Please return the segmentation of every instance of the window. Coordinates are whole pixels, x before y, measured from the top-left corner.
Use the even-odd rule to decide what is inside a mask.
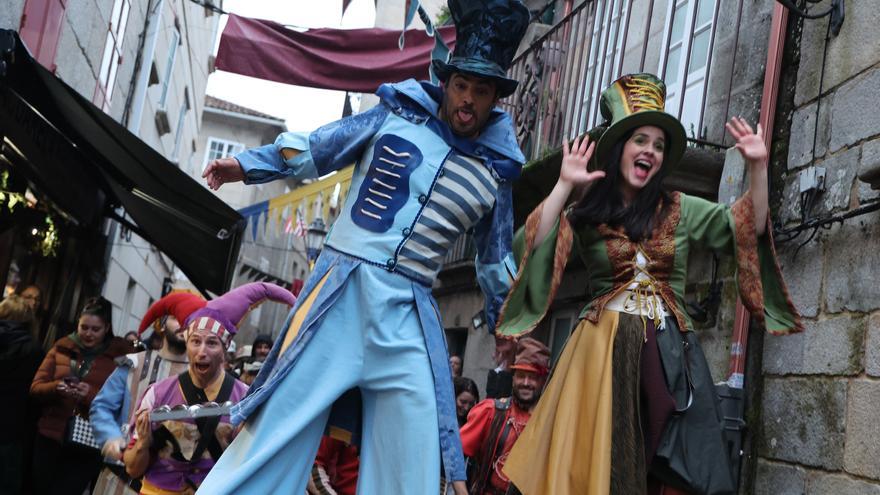
[[[588,64],[579,90],[581,103],[580,110],[572,110],[582,112],[579,133],[585,131],[602,120],[597,102],[603,89],[619,77],[618,71],[623,53],[623,48],[625,26],[623,24],[628,17],[627,12],[630,2],[623,0],[609,0],[600,4],[597,8],[593,23],[592,36],[580,42],[590,44],[590,49],[587,60]]]
[[[184,100],[181,105],[175,135],[174,147],[172,154],[172,161],[179,162],[180,146],[186,116],[190,107],[190,103],[188,93],[188,89],[184,88]]]
[[[224,140],[212,137],[209,137],[205,160],[203,164],[202,170],[204,170],[210,162],[216,159],[223,158],[236,155],[244,150],[244,144]]]
[[[24,7],[19,30],[21,39],[38,62],[53,72],[55,71],[55,57],[60,36],[67,0],[27,0]]]
[[[577,321],[576,309],[566,309],[560,311],[554,312],[551,320],[550,337],[551,364],[555,365],[569,336],[572,332]]]
[[[667,18],[665,48],[666,57],[665,64],[659,68],[667,86],[666,111],[679,117],[689,137],[702,137],[704,133],[699,129],[702,125],[702,106],[706,80],[710,45],[715,23],[715,0],[679,0],[671,3]],[[689,51],[691,57],[684,61]]]
[[[176,28],[172,30],[172,35],[171,42],[168,49],[168,57],[166,61],[165,70],[161,75],[163,77],[159,103],[159,107],[163,109],[165,108],[168,91],[174,68],[177,48],[180,41],[180,35],[179,30]]]
[[[93,99],[93,103],[108,112],[117,75],[118,67],[122,60],[121,50],[130,9],[130,0],[115,0],[109,23],[109,29],[106,37],[102,61]]]

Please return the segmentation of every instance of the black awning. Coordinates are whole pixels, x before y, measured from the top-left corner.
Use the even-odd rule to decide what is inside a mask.
[[[239,214],[137,137],[36,62],[22,45],[16,31],[0,30],[0,132],[3,155],[15,165],[26,164],[22,172],[48,193],[52,201],[78,221],[89,224],[104,214],[112,215],[112,210],[101,210],[102,193],[110,206],[121,206],[134,221],[135,231],[167,255],[201,291],[225,292],[231,283],[245,221]]]

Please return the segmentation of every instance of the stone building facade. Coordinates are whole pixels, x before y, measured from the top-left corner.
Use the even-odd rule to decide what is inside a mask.
[[[871,207],[880,197],[874,188],[880,169],[880,113],[875,111],[880,93],[880,11],[870,2],[846,2],[846,18],[839,35],[827,37],[829,20],[791,20],[786,56],[790,60],[782,81],[777,132],[789,138],[781,142],[774,166],[776,217],[783,228],[852,215],[842,222],[825,221],[816,231],[809,229],[780,247],[784,270],[794,301],[805,317],[805,333],[788,337],[764,337],[758,454],[755,494],[880,494],[880,287],[877,283],[880,235],[880,215]],[[824,191],[801,199],[801,178],[811,172],[811,167],[825,168]],[[828,0],[812,7],[817,12],[828,8]]]
[[[65,82],[171,161],[188,167],[195,155],[207,78],[211,68],[209,63],[220,15],[192,2],[175,0],[85,0],[74,2],[47,0],[6,0],[0,10],[0,28],[17,29],[37,60]],[[168,258],[147,242],[112,220],[107,221],[102,295],[114,304],[113,330],[120,335],[137,327],[141,317],[151,303],[175,282],[175,267]]]

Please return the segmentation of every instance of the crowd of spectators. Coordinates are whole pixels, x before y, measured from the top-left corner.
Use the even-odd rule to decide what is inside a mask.
[[[113,336],[111,303],[102,297],[89,298],[78,313],[75,329],[43,350],[36,321],[42,293],[37,286],[30,286],[0,301],[0,390],[6,406],[0,410],[0,422],[23,426],[0,431],[0,493],[132,495],[138,493],[193,493],[236,432],[225,415],[207,426],[204,421],[150,421],[150,412],[160,406],[240,399],[254,380],[274,343],[270,335],[259,334],[252,342],[235,350],[230,335],[212,333],[214,319],[186,330],[171,311],[155,321],[145,321],[140,331],[129,331],[122,337]],[[313,494],[355,494],[359,462],[357,446],[328,435],[322,439],[307,491]],[[474,415],[469,415],[482,398],[475,380],[462,376],[462,357],[452,354],[450,361],[459,427],[474,430]],[[514,384],[483,395],[487,398],[512,395],[516,404],[523,378],[507,379]],[[85,425],[89,434],[81,435],[77,425]],[[452,489],[442,485],[440,494]],[[478,474],[472,468],[468,477]]]

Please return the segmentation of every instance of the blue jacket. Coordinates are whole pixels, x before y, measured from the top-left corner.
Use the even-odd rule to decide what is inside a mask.
[[[102,447],[108,440],[123,437],[122,428],[128,421],[127,414],[129,410],[131,400],[128,383],[128,376],[131,369],[131,361],[127,360],[117,367],[104,383],[100,390],[91,403],[89,416],[96,442]]]
[[[464,480],[464,469],[445,341],[430,289],[451,239],[433,240],[422,234],[432,231],[425,214],[431,206],[456,197],[455,186],[446,188],[456,170],[472,172],[466,177],[484,182],[470,186],[467,180],[460,182],[460,193],[473,202],[457,215],[464,220],[445,233],[450,237],[472,227],[477,247],[476,267],[478,281],[486,297],[486,311],[489,330],[494,331],[495,321],[516,271],[511,252],[513,230],[511,181],[519,175],[524,159],[518,147],[509,115],[495,108],[477,140],[458,137],[436,116],[442,95],[439,87],[411,80],[379,87],[380,105],[368,111],[325,126],[310,133],[282,133],[274,143],[236,155],[244,171],[247,183],[263,183],[283,177],[317,178],[355,162],[356,166],[346,203],[324,243],[334,251],[408,277],[419,284],[415,302],[424,323],[426,344],[434,376],[443,459],[447,480]],[[330,298],[316,300],[290,350],[278,357],[280,345],[277,341],[246,398],[232,409],[232,420],[237,423],[248,417],[270,395],[296,361],[297,356],[319,323],[321,313],[334,301]],[[308,281],[298,302],[303,301],[323,275],[330,274],[322,293],[332,294],[353,268],[350,262],[325,250]],[[291,160],[282,160],[281,148],[290,148],[302,151]],[[335,405],[330,418],[342,416]],[[336,404],[346,410],[345,397]],[[350,420],[345,416],[335,424],[342,425]]]
[[[516,269],[511,253],[513,230],[512,203],[512,181],[518,177],[525,159],[519,148],[510,116],[498,108],[493,109],[485,127],[476,141],[456,136],[437,116],[441,94],[440,88],[429,83],[409,80],[400,83],[383,85],[377,92],[382,102],[369,111],[326,125],[310,133],[282,133],[273,144],[249,150],[236,156],[244,171],[247,184],[262,183],[284,177],[315,179],[358,161],[345,210],[336,221],[324,243],[342,252],[395,271],[400,269],[400,250],[408,239],[446,159],[452,151],[481,160],[498,183],[492,214],[482,218],[472,229],[478,249],[476,260],[478,282],[485,295],[488,329],[492,331]],[[383,136],[401,137],[402,146],[421,158],[408,168],[409,175],[390,201],[391,213],[380,228],[365,232],[358,206],[365,198],[363,184],[370,179],[376,161],[382,159]],[[290,160],[283,160],[280,151],[283,147],[302,151]],[[405,274],[429,286],[434,281]]]

